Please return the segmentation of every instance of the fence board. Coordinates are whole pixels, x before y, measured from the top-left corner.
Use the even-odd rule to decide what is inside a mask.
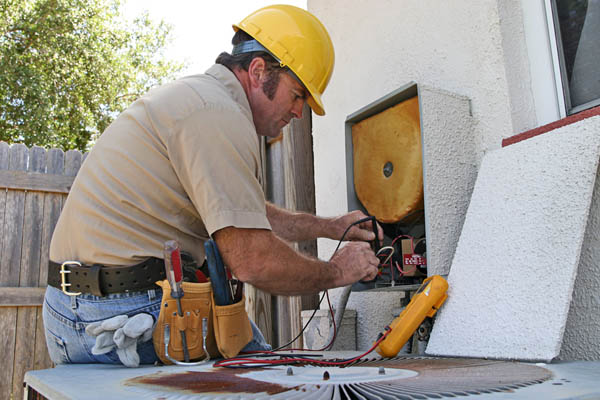
[[[0,269],[2,268],[1,264],[1,260],[3,257],[4,252],[3,248],[4,242],[4,223],[5,217],[6,201],[8,190],[0,190]],[[8,169],[9,161],[9,151],[10,149],[7,143],[3,142],[0,142],[0,169],[4,170]],[[2,284],[0,280],[0,285]]]
[[[34,191],[51,192],[67,194],[69,191],[73,183],[73,176],[51,175],[41,173],[18,171],[0,171],[0,187],[10,189]]]
[[[64,195],[53,193],[46,193],[44,196],[44,212],[42,225],[41,244],[40,265],[38,286],[42,287],[46,287],[48,272],[48,268],[49,252],[51,237],[59,217],[63,202]],[[51,367],[52,363],[47,350],[42,315],[41,307],[37,309],[36,324],[36,332],[34,350],[34,369],[42,369]],[[46,168],[47,174],[60,175],[64,173],[64,154],[62,150],[58,149],[51,149],[47,151],[46,164]]]
[[[11,399],[13,367],[15,340],[15,328],[17,317],[16,307],[0,307],[0,329],[2,333],[0,336],[0,357],[2,357],[3,363],[3,368],[0,369],[0,398],[5,399]]]
[[[63,200],[65,196],[54,193],[46,193],[44,200],[44,214],[42,228],[42,246],[40,263],[39,286],[45,286],[47,281],[47,267],[51,237],[53,232],[62,208]],[[58,175],[64,173],[64,154],[62,150],[58,149],[50,149],[47,154],[47,165],[46,169],[48,174]]]
[[[80,152],[73,150],[68,150],[65,155],[65,165],[64,176],[70,176],[74,177],[78,172],[82,162],[82,156]]]
[[[11,348],[11,337],[10,333],[13,329],[13,325],[16,314],[13,309],[6,309],[0,308],[0,329],[7,334],[0,335],[0,357],[6,357],[10,354],[5,350]],[[0,190],[0,260],[3,258],[4,252],[3,248],[5,235],[3,234],[4,230],[5,210],[8,190]],[[9,145],[0,141],[0,169],[8,169],[9,163]],[[9,389],[7,376],[8,372],[0,372],[0,398],[8,398]],[[0,280],[0,285],[4,284]]]
[[[45,291],[45,288],[41,287],[0,287],[0,307],[33,306],[41,306],[42,304]]]
[[[33,369],[34,356],[32,349],[35,343],[35,327],[37,316],[36,307],[15,307],[17,310],[16,331],[14,361],[12,381],[12,392],[15,399],[23,397],[23,381],[25,372]]]
[[[19,264],[21,256],[22,233],[24,212],[24,207],[25,193],[17,191],[9,191],[7,195],[5,209],[5,217],[3,233],[4,239],[1,264],[0,277],[0,285],[5,286],[17,286],[19,278]],[[22,145],[14,145],[10,148],[9,169],[14,170],[26,170],[28,150],[26,146]]]
[[[10,191],[6,194],[5,217],[2,234],[4,238],[0,263],[0,286],[18,286],[22,239],[24,204],[24,192]],[[4,361],[4,368],[0,369],[0,398],[11,399],[14,365],[17,312],[17,307],[1,307],[0,312],[0,338],[0,359]],[[28,150],[25,145],[14,145],[10,147],[8,168],[12,170],[26,170]]]
[[[40,268],[41,232],[43,217],[44,195],[40,192],[26,192],[25,199],[22,252],[20,266],[20,273],[19,286],[25,288],[33,287],[38,285]],[[22,389],[22,384],[25,372],[33,368],[34,360],[34,353],[30,350],[35,346],[37,311],[36,307],[17,307],[17,318],[15,348],[15,358],[13,376],[13,394],[19,393]],[[39,147],[32,147],[29,151],[28,172],[43,173],[46,168],[46,151]]]
[[[38,286],[40,265],[41,239],[41,229],[43,221],[44,205],[44,197],[43,193],[37,192],[27,192],[25,195],[25,200],[22,251],[19,286],[24,287]],[[46,154],[45,150],[39,147],[34,147],[30,149],[29,166],[29,171],[39,173],[44,171],[46,167]]]
[[[271,295],[256,288],[248,284],[244,284],[244,289],[247,303],[246,304],[246,310],[249,316],[256,324],[264,335],[265,339],[268,343],[273,343],[272,311],[271,300]]]

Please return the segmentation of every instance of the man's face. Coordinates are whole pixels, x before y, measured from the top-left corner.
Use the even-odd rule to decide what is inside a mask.
[[[270,90],[268,80],[275,78],[265,73],[261,79],[260,90],[256,90],[253,94],[252,108],[254,123],[258,134],[270,137],[277,137],[280,133],[282,128],[289,123],[292,118],[302,118],[302,110],[308,94],[300,83],[287,73],[283,72],[279,72],[279,82],[274,92]]]

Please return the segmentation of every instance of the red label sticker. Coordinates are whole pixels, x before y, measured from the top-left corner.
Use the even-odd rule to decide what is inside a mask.
[[[417,254],[406,254],[404,255],[403,256],[403,261],[404,265],[427,265],[427,263],[426,258],[421,255]]]

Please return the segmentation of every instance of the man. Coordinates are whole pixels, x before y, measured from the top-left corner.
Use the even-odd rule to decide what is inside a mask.
[[[333,47],[325,29],[315,17],[304,10],[290,6],[270,6],[254,12],[236,26],[232,54],[222,53],[206,74],[187,77],[154,90],[142,97],[116,119],[102,135],[83,164],[69,194],[51,242],[49,284],[44,305],[44,320],[50,356],[55,363],[84,362],[125,363],[123,356],[112,351],[93,355],[90,349],[100,343],[88,333],[91,324],[119,315],[159,314],[160,293],[153,282],[161,278],[163,242],[174,239],[201,264],[204,259],[203,242],[210,237],[214,238],[225,262],[237,278],[273,294],[296,295],[316,292],[374,278],[377,272],[378,260],[366,242],[376,238],[368,223],[350,228],[346,238],[354,241],[343,247],[327,262],[304,256],[293,250],[286,242],[326,237],[338,240],[350,225],[365,216],[358,211],[336,218],[320,218],[309,214],[286,211],[266,202],[261,187],[259,135],[275,137],[292,118],[300,118],[305,101],[319,115],[325,114],[320,97],[328,83],[333,67]],[[151,341],[137,345],[140,363],[152,363],[157,359]],[[256,328],[254,348],[266,348]],[[73,285],[61,291],[62,276]]]

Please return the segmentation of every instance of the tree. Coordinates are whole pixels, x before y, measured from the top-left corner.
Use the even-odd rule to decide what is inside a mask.
[[[171,27],[163,22],[153,23],[145,13],[128,25],[120,14],[121,0],[0,0],[0,139],[7,142],[85,150],[123,109],[153,86],[174,78],[175,74],[183,68],[182,64],[167,61],[162,52],[168,42]]]

